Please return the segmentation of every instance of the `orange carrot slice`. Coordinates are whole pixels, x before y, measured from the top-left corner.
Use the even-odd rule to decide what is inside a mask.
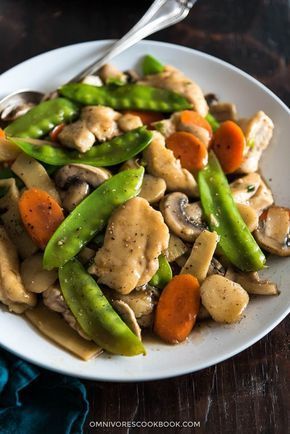
[[[162,292],[157,305],[154,324],[154,332],[164,341],[172,344],[184,341],[191,331],[195,324],[200,305],[200,286],[198,280],[193,276],[189,274],[182,274],[174,277],[166,286]]]
[[[134,111],[128,110],[130,111],[125,111],[124,114],[131,114],[137,116],[139,116],[141,119],[143,124],[149,126],[154,122],[157,122],[164,119],[164,115],[163,114],[159,112],[143,111],[137,111],[139,110]]]
[[[40,248],[44,249],[46,245],[55,231],[64,219],[63,210],[55,200],[47,192],[34,188],[32,188],[25,191],[22,195],[19,201],[19,210],[24,225],[29,235]]]
[[[6,136],[6,135],[3,129],[1,127],[0,130],[0,138],[5,138]]]
[[[242,130],[235,122],[231,121],[225,121],[217,130],[214,135],[211,147],[214,151],[225,173],[229,174],[235,172],[240,166],[243,160],[244,156],[244,150],[246,145],[246,141]]]
[[[181,131],[183,132],[176,132],[169,136],[166,141],[167,147],[173,151],[175,157],[179,159],[181,163],[182,167],[190,171],[197,171],[203,168],[207,163],[208,153],[205,144],[191,133]]]
[[[180,122],[184,125],[189,125],[187,126],[193,125],[198,126],[207,130],[210,136],[210,140],[212,138],[213,132],[211,127],[208,121],[204,118],[197,112],[190,110],[185,110],[181,112],[180,113]]]

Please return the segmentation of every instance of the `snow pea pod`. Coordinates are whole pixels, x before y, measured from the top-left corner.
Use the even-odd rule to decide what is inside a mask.
[[[265,257],[246,225],[239,212],[233,199],[227,179],[223,172],[218,160],[212,150],[209,154],[208,165],[198,173],[198,183],[200,194],[201,202],[205,217],[209,226],[212,231],[216,231],[220,238],[219,243],[220,249],[230,262],[243,271],[256,271],[263,268],[265,261]]]
[[[182,96],[174,92],[164,89],[138,84],[127,84],[123,86],[102,86],[98,87],[82,83],[70,83],[63,86],[59,89],[59,93],[63,96],[83,105],[103,105],[111,107],[115,109],[130,109],[147,110],[163,112],[172,112],[190,108],[191,106],[187,100]]]
[[[163,72],[164,68],[164,65],[158,60],[152,56],[150,55],[148,55],[144,57],[142,65],[142,70],[144,75],[156,74],[159,73]]]
[[[150,281],[149,284],[156,287],[160,289],[163,289],[172,278],[172,271],[169,263],[164,255],[160,255],[158,259],[159,261],[159,268],[155,274]]]
[[[63,98],[58,98],[46,101],[34,107],[25,114],[14,121],[5,128],[5,132],[7,136],[11,136],[27,138],[39,138],[45,135],[57,125],[63,123],[69,122],[76,118],[79,112],[78,106],[70,100]]]
[[[93,278],[89,275],[78,261],[74,259],[59,269],[59,277],[62,293],[67,304],[81,327],[88,336],[101,347],[112,353],[127,356],[134,356],[140,354],[145,354],[145,348],[140,340],[122,320],[110,304]]]
[[[94,236],[104,228],[109,218],[114,210],[125,202],[139,194],[144,176],[144,167],[123,171],[115,175],[103,183],[80,203],[69,215],[62,223],[55,232],[49,241],[44,252],[43,265],[45,269],[49,270],[62,266],[71,259],[77,255],[84,245],[94,238]]]
[[[38,160],[55,166],[76,163],[80,163],[100,167],[112,166],[120,163],[132,158],[148,146],[152,139],[152,132],[148,131],[145,127],[141,127],[116,137],[111,140],[98,145],[93,146],[90,150],[85,153],[81,153],[63,148],[53,146],[46,143],[40,146],[29,142],[22,139],[14,138],[9,139],[19,147],[24,152],[30,156]]]

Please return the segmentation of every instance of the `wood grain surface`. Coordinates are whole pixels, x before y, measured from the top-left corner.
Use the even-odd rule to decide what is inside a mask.
[[[153,432],[246,434],[250,433],[285,434],[289,431],[289,410],[290,398],[289,317],[262,340],[240,354],[220,364],[193,374],[161,381],[129,384],[92,382],[86,382],[90,404],[90,412],[85,429],[86,433],[142,433]],[[290,100],[290,0],[199,0],[189,16],[184,22],[154,35],[154,39],[181,44],[207,52],[232,63],[253,75],[269,87],[289,106]],[[151,1],[81,0],[67,2],[63,0],[0,0],[0,73],[33,55],[65,45],[88,40],[119,37],[134,24],[149,5]],[[101,428],[89,427],[96,421],[118,421],[160,421],[195,422],[201,426],[187,428],[182,426],[173,428]]]

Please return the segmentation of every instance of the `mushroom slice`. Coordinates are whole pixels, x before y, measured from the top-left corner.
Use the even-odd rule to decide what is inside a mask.
[[[257,190],[255,194],[250,198],[249,203],[249,204],[252,208],[256,210],[259,215],[266,209],[270,207],[273,204],[274,200],[271,190],[269,188],[261,178],[261,180],[260,185]]]
[[[200,284],[204,281],[208,273],[209,269],[219,238],[216,232],[211,232],[204,230],[197,238],[192,248],[191,254],[183,267],[180,274],[191,274],[197,278]]]
[[[202,220],[202,211],[200,202],[197,202],[189,204],[188,197],[182,193],[177,192],[166,195],[160,202],[160,210],[166,223],[172,232],[173,232],[182,239],[186,241],[193,242],[206,227],[204,222]]]
[[[79,333],[79,335],[85,339],[90,340],[90,339],[81,328],[67,305],[62,293],[58,284],[52,284],[47,290],[42,293],[44,305],[53,311],[60,313],[63,317],[65,321],[69,324],[70,327]]]
[[[19,263],[16,249],[15,247],[9,238],[3,226],[0,226],[0,301],[8,306],[9,310],[18,313],[24,312],[27,308],[35,305],[37,300],[35,294],[31,293],[24,287],[19,270]]]
[[[109,171],[105,169],[81,164],[70,164],[64,166],[56,172],[55,179],[56,185],[62,190],[61,193],[64,208],[71,212],[90,192],[90,187],[95,188],[112,176]]]
[[[233,122],[236,118],[237,112],[236,107],[234,104],[225,102],[218,102],[216,103],[211,105],[210,108],[210,113],[215,117],[218,122],[223,122],[227,120],[233,120]]]
[[[269,144],[273,134],[274,125],[272,121],[263,111],[259,111],[252,117],[246,122],[242,121],[240,124],[244,132],[247,144],[249,145],[247,151],[245,158],[238,171],[244,173],[249,173],[257,171],[259,162],[261,156],[263,151],[267,148]]]
[[[254,233],[256,240],[261,247],[267,251],[276,255],[281,256],[290,256],[290,210],[287,208],[272,206],[268,210],[264,212],[260,218],[259,223],[258,229]]]
[[[26,289],[32,292],[37,293],[42,293],[56,281],[58,277],[57,270],[44,270],[42,265],[43,259],[43,253],[38,253],[24,260],[21,265],[21,274],[22,280]]]
[[[207,275],[208,276],[215,274],[221,275],[224,276],[226,272],[224,267],[217,259],[213,257],[210,264]]]
[[[254,196],[258,189],[262,181],[261,176],[257,173],[252,173],[237,179],[230,184],[231,191],[233,198],[236,203],[241,203],[248,204],[250,199]]]
[[[256,210],[252,207],[248,205],[239,203],[238,202],[237,207],[240,213],[250,232],[252,232],[257,229],[259,221],[258,214]]]
[[[180,191],[190,196],[198,196],[198,191],[197,184],[192,174],[188,170],[181,168],[180,160],[176,159],[172,151],[165,147],[165,139],[161,134],[155,131],[153,134],[153,139],[149,146],[143,152],[143,157],[147,164],[147,169],[148,173],[154,176],[164,178],[168,191]]]
[[[163,72],[146,76],[141,83],[150,85],[156,87],[168,89],[180,94],[184,96],[192,105],[194,110],[195,110],[203,116],[206,116],[208,112],[208,106],[202,91],[200,87],[193,81],[188,78],[179,70],[169,65],[166,65]]]
[[[145,199],[150,203],[154,203],[159,202],[162,197],[164,196],[166,189],[166,184],[164,180],[164,179],[156,177],[151,175],[145,174],[143,180],[142,186],[140,191],[139,196],[144,198]]]
[[[241,285],[249,294],[256,295],[278,295],[279,293],[278,289],[276,284],[267,280],[263,280],[261,281],[257,272],[244,273],[236,271],[231,271],[231,279]]]
[[[136,336],[141,340],[141,329],[136,319],[134,312],[130,306],[128,304],[121,300],[114,300],[113,299],[112,304],[114,308],[119,314],[123,320]]]
[[[81,120],[75,122],[64,126],[64,127],[58,136],[58,140],[65,146],[76,149],[80,152],[83,153],[87,152],[95,143],[95,137],[93,133],[88,129],[85,122]]]
[[[141,118],[139,116],[131,114],[132,113],[127,113],[123,115],[118,119],[118,125],[120,129],[124,132],[127,132],[140,127],[143,125]]]
[[[95,263],[89,270],[98,276],[100,282],[123,294],[127,294],[133,291],[135,287],[144,285],[149,282],[158,269],[159,265],[158,256],[168,248],[169,236],[169,232],[167,227],[160,212],[153,209],[146,200],[140,197],[134,197],[115,210],[110,219],[107,227],[103,246],[96,252]]]
[[[104,141],[109,140],[119,134],[119,131],[117,121],[120,117],[120,113],[116,112],[112,108],[103,106],[87,106],[82,109],[81,116],[81,121],[85,123],[86,127],[89,131],[92,134],[100,141]]]
[[[168,248],[166,252],[166,257],[168,261],[169,262],[173,262],[187,252],[188,252],[188,248],[184,242],[178,237],[172,233],[170,235]]]
[[[200,290],[202,303],[214,320],[223,323],[234,323],[240,320],[245,309],[249,301],[248,293],[242,288],[242,286],[220,275],[213,275],[206,278],[202,284]]]

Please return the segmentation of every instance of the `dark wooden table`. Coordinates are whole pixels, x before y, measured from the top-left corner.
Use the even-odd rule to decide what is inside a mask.
[[[90,412],[85,430],[89,433],[97,432],[122,433],[172,432],[185,433],[189,432],[235,434],[261,433],[266,434],[286,434],[289,430],[289,377],[290,373],[289,350],[289,319],[284,321],[266,337],[241,354],[215,366],[193,374],[167,380],[144,383],[124,384],[116,383],[86,382],[90,403]],[[191,14],[185,21],[172,28],[163,31],[155,35],[154,39],[176,43],[201,50],[228,61],[253,75],[273,90],[286,104],[290,105],[290,0],[199,0]],[[1,72],[36,54],[65,45],[88,40],[120,37],[138,18],[149,5],[151,1],[104,1],[72,0],[68,2],[61,0],[0,0],[0,62]],[[133,428],[103,429],[90,428],[89,421],[193,421],[200,422],[200,427],[167,429]]]

